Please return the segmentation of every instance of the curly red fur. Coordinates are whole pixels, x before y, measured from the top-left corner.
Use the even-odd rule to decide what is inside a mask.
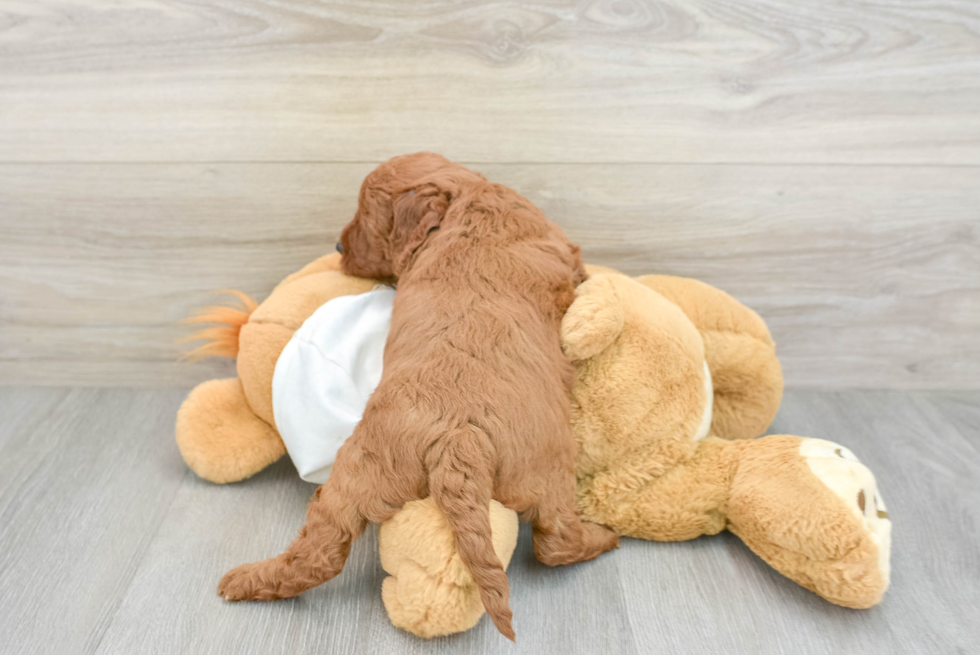
[[[493,497],[533,522],[535,554],[549,566],[591,559],[619,544],[608,528],[581,522],[575,506],[574,442],[570,427],[570,397],[573,369],[560,350],[560,320],[586,275],[576,246],[527,199],[437,155],[422,153],[391,159],[369,175],[362,186],[356,218],[342,231],[343,267],[347,274],[398,282],[381,383],[369,400],[362,420],[339,453],[330,477],[310,503],[306,526],[283,556],[231,570],[220,583],[219,592],[228,599],[273,599],[295,595],[340,573],[352,543],[369,521],[382,522],[392,517],[406,502],[431,495],[446,516],[461,555],[479,585],[484,607],[502,633],[513,639],[507,577],[492,547],[487,504]]]

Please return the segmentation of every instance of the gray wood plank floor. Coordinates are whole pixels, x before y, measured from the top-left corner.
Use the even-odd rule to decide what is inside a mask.
[[[976,618],[980,602],[980,481],[980,392],[789,391],[772,430],[831,439],[849,445],[875,472],[894,519],[893,583],[882,605],[864,612],[832,606],[773,572],[730,534],[670,545],[625,539],[622,549],[587,564],[550,570],[535,561],[526,528],[509,570],[518,643],[510,646],[485,618],[469,633],[427,642],[391,627],[380,600],[381,571],[374,528],[358,541],[343,575],[295,600],[272,604],[225,604],[213,592],[219,576],[232,565],[278,553],[301,524],[312,486],[299,480],[287,460],[245,483],[223,487],[204,483],[184,468],[172,439],[173,416],[185,392],[173,390],[5,389],[0,389],[0,630],[3,653],[525,653],[839,653],[976,652],[980,631]]]

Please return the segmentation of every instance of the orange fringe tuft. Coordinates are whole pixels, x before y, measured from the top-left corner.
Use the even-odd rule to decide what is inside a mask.
[[[244,308],[217,305],[207,307],[199,311],[195,316],[184,319],[181,324],[217,323],[222,325],[201,330],[179,341],[180,344],[205,339],[206,343],[186,353],[183,358],[195,362],[214,356],[234,358],[238,355],[240,330],[258,306],[257,302],[242,292],[234,290],[225,290],[218,292],[236,296]]]

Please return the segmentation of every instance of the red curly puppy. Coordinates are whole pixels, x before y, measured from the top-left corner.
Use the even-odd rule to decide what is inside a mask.
[[[570,390],[574,371],[560,349],[559,323],[585,273],[578,250],[529,200],[435,154],[421,153],[391,159],[369,174],[362,187],[356,216],[340,236],[345,273],[398,282],[381,382],[369,400],[360,424],[339,452],[331,474],[309,505],[306,525],[289,549],[277,558],[235,568],[222,579],[218,593],[230,600],[267,600],[294,596],[339,574],[353,542],[370,521],[381,523],[391,518],[406,502],[432,495],[453,529],[459,553],[478,583],[483,604],[499,630],[513,640],[507,576],[492,547],[488,509],[492,497],[533,523],[534,553],[545,564],[556,565],[588,560],[619,545],[616,535],[606,527],[582,522],[575,508],[574,439],[570,427]]]

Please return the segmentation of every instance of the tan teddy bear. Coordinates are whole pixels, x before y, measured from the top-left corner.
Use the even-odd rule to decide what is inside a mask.
[[[579,505],[585,519],[610,526],[622,535],[657,540],[682,540],[730,529],[779,572],[837,604],[865,608],[878,602],[888,583],[890,523],[870,472],[847,449],[829,442],[785,436],[750,439],[763,433],[776,413],[782,393],[782,377],[770,335],[761,318],[723,292],[695,280],[662,276],[628,277],[594,266],[562,323],[562,344],[578,371],[573,393],[573,429],[579,444],[577,466]],[[193,391],[178,414],[177,441],[188,465],[205,479],[223,483],[244,479],[280,458],[287,450],[275,427],[272,381],[280,355],[300,327],[316,310],[329,311],[328,301],[373,290],[377,283],[341,275],[337,254],[316,261],[283,281],[263,304],[238,312],[219,308],[195,320],[226,323],[201,334],[210,341],[195,354],[237,356],[239,378],[206,382]],[[476,586],[456,552],[452,534],[430,498],[410,503],[380,530],[381,563],[389,575],[381,592],[392,623],[425,638],[470,629],[484,613]],[[495,501],[490,509],[495,551],[506,567],[517,541],[517,516]]]

